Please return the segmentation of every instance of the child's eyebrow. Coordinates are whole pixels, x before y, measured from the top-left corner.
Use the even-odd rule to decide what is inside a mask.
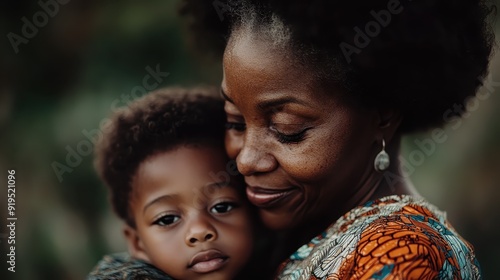
[[[178,199],[177,196],[178,195],[167,195],[169,194],[161,196],[160,196],[149,202],[145,205],[143,209],[143,213],[145,213],[147,209],[148,208],[156,203],[157,203],[164,200],[174,200]]]
[[[230,186],[230,182],[229,180],[226,180],[222,181],[209,183],[205,185],[205,188],[209,188],[213,187],[218,188],[226,187]]]

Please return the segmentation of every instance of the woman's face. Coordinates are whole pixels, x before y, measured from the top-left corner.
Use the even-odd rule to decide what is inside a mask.
[[[288,229],[317,222],[330,223],[334,213],[344,208],[363,183],[363,179],[373,168],[373,159],[380,148],[375,138],[377,122],[374,112],[353,107],[340,98],[341,93],[338,88],[325,89],[318,86],[311,72],[293,60],[288,52],[275,48],[268,42],[255,36],[232,37],[225,51],[223,62],[224,78],[222,82],[222,93],[226,100],[225,107],[227,118],[226,148],[230,157],[236,159],[238,169],[245,177],[248,198],[259,210],[263,222],[272,229]]]

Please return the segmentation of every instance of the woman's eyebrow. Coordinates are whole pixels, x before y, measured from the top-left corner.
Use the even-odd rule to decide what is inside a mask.
[[[307,105],[307,104],[300,100],[296,98],[287,96],[288,97],[281,97],[271,100],[266,100],[259,102],[258,107],[262,110],[267,110],[270,108],[282,106],[282,105],[290,103],[294,103],[304,105],[308,106]],[[226,94],[222,88],[220,88],[220,93],[223,98],[227,101],[233,104],[234,104],[234,101]]]
[[[286,104],[293,103],[307,106],[307,104],[300,100],[293,97],[287,96],[285,97],[281,97],[274,99],[270,100],[266,100],[259,102],[257,106],[262,110],[267,110],[271,108],[274,108],[279,107]]]
[[[223,98],[229,102],[234,104],[233,100],[227,96],[227,95],[221,87],[220,89],[220,93]]]

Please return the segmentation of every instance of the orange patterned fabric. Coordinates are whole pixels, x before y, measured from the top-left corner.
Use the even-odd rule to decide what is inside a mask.
[[[336,279],[384,279],[388,280],[405,279],[481,279],[479,265],[474,255],[471,245],[461,238],[447,221],[445,215],[427,202],[408,196],[392,196],[370,202],[347,213],[323,233],[304,245],[281,265],[278,279]]]

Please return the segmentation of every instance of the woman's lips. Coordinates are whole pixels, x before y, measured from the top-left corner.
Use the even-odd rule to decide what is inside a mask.
[[[211,272],[217,270],[221,268],[226,264],[229,257],[225,255],[220,251],[213,249],[203,251],[196,254],[191,260],[188,265],[188,268],[198,273],[206,273]]]
[[[283,203],[293,194],[298,190],[296,188],[280,189],[275,189],[265,188],[254,186],[247,186],[246,191],[247,196],[250,202],[256,206],[260,208],[270,208],[279,206]]]

